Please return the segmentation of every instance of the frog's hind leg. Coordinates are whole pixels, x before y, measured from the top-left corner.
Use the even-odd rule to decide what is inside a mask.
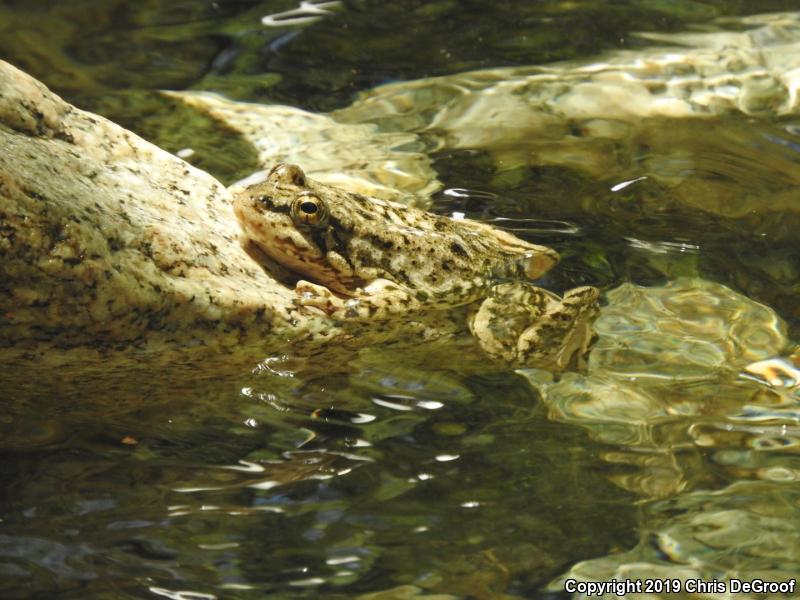
[[[361,321],[372,320],[378,321],[392,318],[398,315],[407,314],[419,309],[420,301],[407,290],[387,280],[377,279],[363,288],[357,288],[351,297],[338,296],[326,287],[303,280],[298,281],[295,287],[298,305],[302,307],[316,309],[336,319]]]
[[[546,316],[533,324],[522,333],[517,344],[519,362],[526,365],[539,366],[556,370],[571,368],[583,369],[586,365],[586,357],[591,347],[597,338],[592,326],[598,312],[599,289],[586,286],[566,291],[561,299],[549,306]]]
[[[562,298],[551,292],[524,282],[516,282],[497,285],[470,320],[470,328],[485,352],[518,366],[533,366],[559,371],[571,367],[581,367],[588,351],[595,338],[591,325],[598,312],[599,291],[592,287],[582,287],[567,291]]]

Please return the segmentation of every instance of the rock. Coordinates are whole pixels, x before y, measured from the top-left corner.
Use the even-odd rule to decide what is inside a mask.
[[[236,352],[240,362],[274,352],[280,356],[290,342],[295,350],[336,340],[356,346],[394,335],[390,326],[377,333],[366,324],[345,329],[325,315],[299,314],[293,280],[282,268],[264,268],[243,250],[229,192],[218,180],[106,119],[71,106],[34,79],[5,62],[0,63],[0,215],[0,355],[8,360],[45,356],[47,364],[63,361],[75,364],[90,356],[113,354],[126,364],[119,351],[147,354],[157,362],[174,363],[191,353],[206,361],[215,350],[250,347],[253,353]],[[311,171],[327,173],[327,179],[355,190],[389,197],[424,198],[439,185],[430,168],[430,159],[413,148],[417,137],[410,134],[379,134],[372,125],[342,125],[325,116],[286,107],[227,102],[211,95],[186,93],[175,97],[220,121],[257,149],[263,168],[280,159],[300,159]],[[424,330],[429,339],[444,335],[443,331]],[[369,339],[358,339],[368,329]]]
[[[327,115],[317,114],[287,106],[236,102],[214,94],[191,92],[165,92],[168,96],[221,123],[256,149],[263,169],[280,162],[299,164],[311,178],[351,191],[391,200],[422,205],[427,203],[430,195],[441,187],[431,166],[432,159],[424,152],[423,144],[416,135],[402,132],[390,133],[379,132],[373,124],[340,124]]]
[[[136,346],[140,348],[156,343],[229,346],[272,337],[299,336],[314,326],[313,318],[294,323],[290,306],[293,292],[257,266],[238,244],[238,229],[227,190],[213,178],[107,120],[75,108],[11,65],[0,63],[0,205],[0,347],[24,352],[89,345],[101,348]]]

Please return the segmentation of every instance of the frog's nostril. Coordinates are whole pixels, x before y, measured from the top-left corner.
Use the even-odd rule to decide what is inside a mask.
[[[256,201],[262,206],[266,208],[270,208],[273,204],[272,200],[269,196],[265,195],[261,195],[256,198]]]

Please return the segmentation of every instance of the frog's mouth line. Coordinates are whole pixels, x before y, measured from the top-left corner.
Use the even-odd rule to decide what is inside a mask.
[[[361,281],[353,282],[352,289],[344,286],[334,287],[323,281],[290,268],[278,261],[263,250],[259,244],[250,240],[244,247],[247,254],[270,276],[289,290],[294,290],[298,281],[304,280],[327,289],[333,294],[344,299],[351,298],[357,296],[357,289],[366,283]]]
[[[293,289],[299,279],[303,279],[301,275],[289,269],[274,259],[259,246],[256,242],[248,241],[244,246],[245,251],[255,263],[259,266],[271,277],[288,289]]]

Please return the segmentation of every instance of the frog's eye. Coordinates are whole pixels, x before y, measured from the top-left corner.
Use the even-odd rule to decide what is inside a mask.
[[[328,209],[326,204],[317,196],[311,193],[302,193],[295,198],[291,206],[291,217],[298,225],[316,228],[324,227],[328,221]]]
[[[280,183],[293,185],[301,187],[306,185],[306,178],[302,169],[298,165],[281,163],[273,167],[268,174],[267,180],[276,183]]]

